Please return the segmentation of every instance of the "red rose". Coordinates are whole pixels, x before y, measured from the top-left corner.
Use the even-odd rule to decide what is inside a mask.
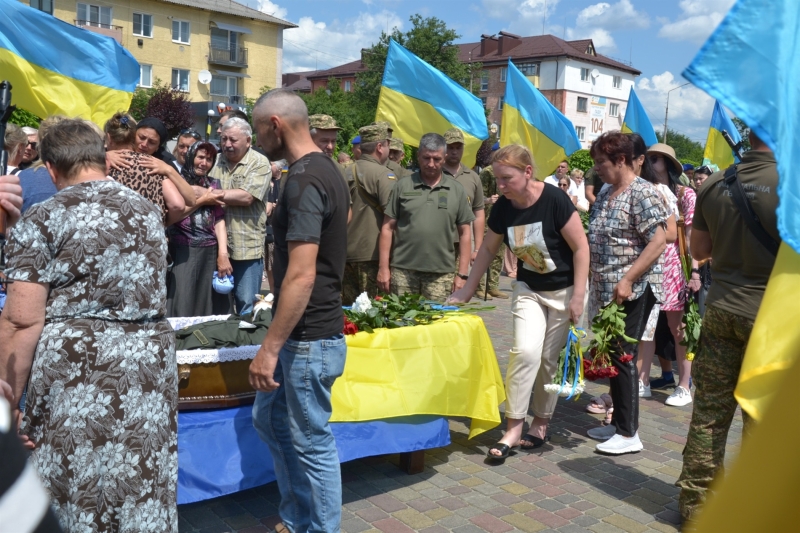
[[[343,334],[348,335],[354,334],[358,332],[359,330],[357,326],[355,324],[345,317],[344,322]]]
[[[626,353],[620,357],[620,362],[623,363],[627,363],[633,360],[633,356],[632,354],[628,354]]]
[[[376,301],[382,301],[383,299],[383,297],[379,296],[377,296],[373,299]]]

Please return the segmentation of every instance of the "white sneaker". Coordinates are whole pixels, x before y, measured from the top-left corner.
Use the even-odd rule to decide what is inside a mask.
[[[616,432],[616,427],[610,424],[610,425],[593,428],[587,431],[587,435],[591,438],[596,440],[605,441],[612,438]]]
[[[618,455],[638,452],[642,450],[643,446],[637,432],[632,438],[626,438],[617,434],[605,442],[599,443],[596,447],[597,451],[605,454]]]
[[[690,391],[680,386],[677,386],[674,392],[666,399],[665,404],[669,406],[683,406],[687,405],[693,401]]]
[[[648,398],[652,397],[651,389],[650,385],[644,385],[643,381],[639,379],[639,397]]]

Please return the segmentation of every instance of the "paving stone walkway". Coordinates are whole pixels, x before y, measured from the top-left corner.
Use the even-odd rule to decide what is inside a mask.
[[[586,430],[599,424],[602,417],[584,412],[590,398],[608,390],[607,384],[589,382],[588,391],[576,401],[560,400],[550,427],[551,441],[535,453],[517,453],[500,466],[485,463],[486,450],[503,435],[499,427],[469,441],[467,419],[450,419],[451,445],[426,452],[424,472],[409,476],[398,469],[398,455],[367,458],[342,464],[343,496],[342,531],[347,533],[372,532],[401,533],[415,531],[430,533],[456,533],[525,531],[594,532],[617,532],[678,531],[679,518],[675,482],[682,466],[682,452],[692,407],[674,408],[663,405],[669,392],[653,391],[653,397],[640,402],[640,435],[645,447],[641,453],[612,458],[594,453],[595,442],[585,436]],[[275,482],[264,486],[217,499],[179,506],[180,533],[268,532],[277,522],[278,491]],[[496,351],[501,370],[505,374],[511,340],[510,300],[493,300],[496,309],[482,313]],[[728,440],[728,460],[737,453],[741,437],[741,417],[738,413]],[[501,278],[501,289],[510,294],[510,279]]]

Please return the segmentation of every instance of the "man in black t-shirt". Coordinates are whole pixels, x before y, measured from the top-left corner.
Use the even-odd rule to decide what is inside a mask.
[[[262,95],[254,107],[254,124],[261,145],[271,160],[285,158],[289,165],[272,220],[274,239],[274,288],[273,319],[267,335],[250,367],[250,383],[258,391],[253,411],[254,426],[271,451],[281,498],[280,513],[283,523],[292,531],[339,531],[341,518],[341,481],[337,449],[328,423],[331,415],[331,389],[335,380],[343,373],[346,355],[340,294],[346,258],[347,224],[350,192],[335,162],[319,149],[310,136],[307,109],[302,99],[290,91],[278,89]]]

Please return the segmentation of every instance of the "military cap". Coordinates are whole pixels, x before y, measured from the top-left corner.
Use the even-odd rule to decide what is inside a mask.
[[[392,137],[390,140],[389,146],[390,150],[393,150],[404,151],[404,144],[402,138],[396,137]]]
[[[336,122],[334,118],[328,115],[322,114],[317,114],[309,116],[309,124],[311,129],[334,130],[341,130],[341,128],[337,126]]]
[[[464,143],[464,138],[463,134],[461,130],[457,128],[451,128],[445,132],[443,136],[445,140],[446,144]]]
[[[359,129],[359,134],[362,143],[375,142],[391,139],[391,131],[384,122],[383,124],[374,124],[363,127]]]
[[[392,128],[390,123],[385,121],[377,121],[372,123],[369,125],[378,126],[382,126],[386,127],[391,136],[392,132],[393,134],[393,128]]]

